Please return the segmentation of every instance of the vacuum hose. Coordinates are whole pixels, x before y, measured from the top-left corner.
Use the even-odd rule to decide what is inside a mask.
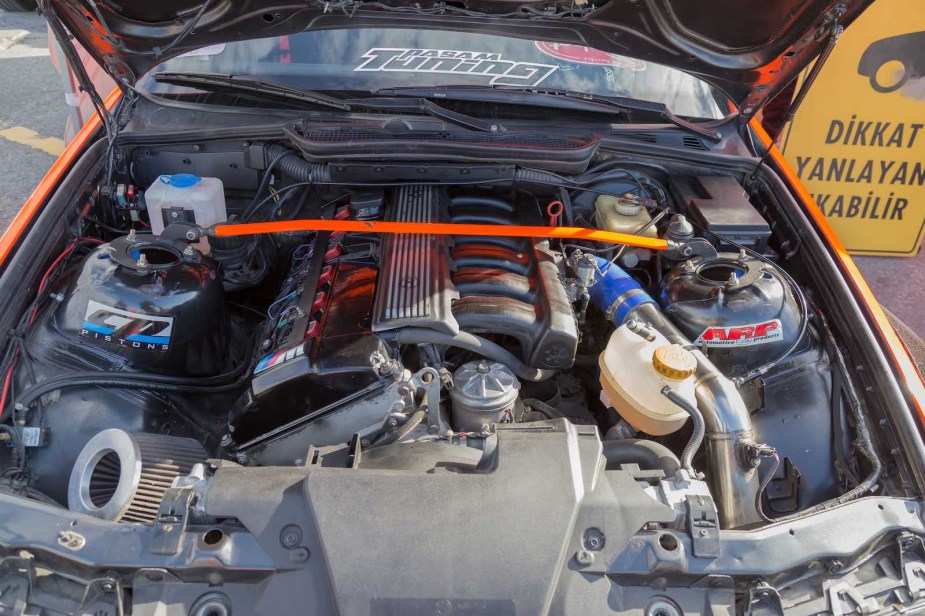
[[[762,520],[754,505],[759,486],[756,466],[747,454],[749,447],[755,444],[754,434],[748,410],[734,383],[723,375],[703,353],[699,350],[663,315],[655,301],[643,290],[639,283],[618,266],[598,257],[597,262],[600,273],[590,291],[592,301],[618,327],[631,318],[649,325],[664,336],[670,343],[678,344],[689,350],[697,359],[696,380],[697,407],[702,415],[705,427],[710,475],[709,480],[721,521],[726,528],[734,528]]]

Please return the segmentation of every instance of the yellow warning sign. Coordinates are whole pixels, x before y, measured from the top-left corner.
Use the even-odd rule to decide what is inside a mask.
[[[878,0],[843,34],[779,145],[850,253],[891,256],[911,256],[917,253],[925,231],[925,14],[920,0]]]

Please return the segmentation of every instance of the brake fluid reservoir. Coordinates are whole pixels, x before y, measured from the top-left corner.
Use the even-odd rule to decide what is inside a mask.
[[[597,227],[612,232],[632,234],[655,238],[657,237],[657,229],[651,222],[651,216],[638,197],[630,194],[624,196],[604,195],[598,196],[595,202]]]
[[[680,345],[672,344],[658,332],[648,328],[636,334],[631,328],[632,322],[618,328],[612,335],[599,360],[603,404],[613,408],[634,428],[649,435],[657,436],[669,434],[680,429],[690,416],[660,392],[666,385],[691,404],[696,406],[695,385],[696,357]]]
[[[160,175],[145,192],[145,200],[153,235],[160,235],[164,228],[173,222],[190,222],[205,228],[227,220],[223,183],[219,178],[209,177],[201,177],[190,174]]]

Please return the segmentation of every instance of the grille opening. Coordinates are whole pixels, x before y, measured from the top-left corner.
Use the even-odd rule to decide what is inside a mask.
[[[111,500],[117,489],[121,472],[121,461],[119,457],[113,450],[103,456],[96,464],[90,476],[89,489],[90,500],[95,507],[102,508]]]

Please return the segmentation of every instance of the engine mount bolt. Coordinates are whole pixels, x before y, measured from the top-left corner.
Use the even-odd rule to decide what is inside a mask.
[[[600,529],[592,527],[587,529],[584,534],[584,546],[590,551],[600,551],[604,548],[605,540],[604,535]]]
[[[299,547],[302,542],[303,536],[302,530],[299,526],[292,524],[284,526],[280,533],[280,544],[287,549],[293,549]]]
[[[187,245],[183,252],[184,255],[190,257],[194,256],[195,253],[193,248],[191,245]]]
[[[136,230],[133,228],[129,230],[128,239],[133,242],[136,238]]]
[[[140,268],[147,268],[149,265],[146,255],[143,253],[141,253],[139,258],[136,263],[136,266]]]
[[[185,235],[188,241],[194,241],[198,239],[197,233],[193,230],[192,229],[187,231]]]

